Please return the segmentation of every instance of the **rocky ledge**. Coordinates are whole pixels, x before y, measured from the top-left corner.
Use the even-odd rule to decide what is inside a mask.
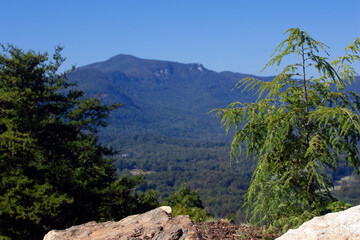
[[[117,222],[110,221],[101,223],[91,222],[76,226],[63,230],[53,230],[45,235],[44,240],[111,240],[130,240],[141,239],[145,240],[149,239],[166,240],[195,240],[202,239],[194,225],[188,216],[179,216],[171,218],[171,207],[161,207],[143,214],[133,215],[125,218]]]
[[[317,239],[326,240],[360,240],[360,205],[348,209],[344,211],[334,213],[330,213],[323,216],[313,218],[313,219],[303,224],[297,229],[290,230],[276,240],[319,240]]]
[[[228,222],[210,222],[193,224],[188,216],[179,216],[171,218],[171,207],[161,207],[146,213],[127,217],[117,222],[112,221],[101,223],[91,222],[73,227],[63,230],[53,230],[44,236],[44,240],[130,240],[140,239],[145,240],[151,239],[162,240],[199,240],[216,239],[227,240],[240,239],[244,240],[274,239],[275,235],[265,237],[264,233],[259,227],[242,225],[236,226]],[[353,240],[360,239],[360,206],[356,206],[341,212],[331,213],[320,217],[316,217],[294,230],[290,230],[279,238],[279,240],[313,240],[317,239],[328,240],[332,239],[341,240]]]

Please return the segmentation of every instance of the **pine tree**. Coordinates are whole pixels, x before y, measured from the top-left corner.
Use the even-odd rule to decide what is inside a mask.
[[[360,37],[345,49],[345,55],[329,63],[326,45],[312,38],[308,33],[297,28],[287,30],[288,37],[275,50],[272,58],[265,68],[275,65],[279,67],[282,60],[289,55],[297,55],[297,62],[286,66],[273,80],[268,82],[246,77],[238,83],[235,88],[241,88],[245,91],[254,91],[258,96],[258,100],[254,103],[245,103],[235,102],[223,109],[215,109],[227,131],[234,127],[235,132],[231,147],[232,160],[241,154],[242,149],[246,149],[247,156],[257,160],[257,167],[254,172],[249,189],[245,197],[247,207],[253,221],[279,227],[294,227],[315,216],[347,207],[348,205],[337,201],[331,194],[332,181],[325,173],[326,169],[335,170],[341,160],[346,161],[358,174],[360,161],[358,155],[357,143],[360,137],[359,97],[357,93],[349,91],[347,86],[355,79],[356,72],[352,64],[360,59],[358,54],[360,50]]]
[[[99,128],[107,126],[106,119],[112,111],[122,106],[115,104],[108,106],[102,104],[98,98],[89,98],[67,81],[68,71],[58,73],[59,68],[65,59],[61,55],[61,47],[56,48],[53,58],[49,59],[48,54],[37,53],[33,51],[25,51],[10,45],[1,45],[0,60],[0,218],[0,236],[16,239],[40,239],[46,231],[55,228],[59,229],[92,220],[103,220],[118,219],[137,211],[139,202],[132,190],[142,179],[133,179],[121,178],[116,181],[114,165],[109,157],[115,152],[111,149],[99,144],[97,134]]]

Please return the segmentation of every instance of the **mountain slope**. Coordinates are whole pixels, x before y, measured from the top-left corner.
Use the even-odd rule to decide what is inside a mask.
[[[218,73],[207,69],[200,64],[186,64],[164,61],[146,60],[127,55],[118,55],[106,61],[92,64],[77,69],[69,78],[73,81],[78,82],[79,88],[91,95],[99,93],[105,102],[125,102],[126,106],[113,114],[111,129],[112,133],[130,134],[153,133],[174,137],[217,141],[226,139],[223,130],[213,114],[207,114],[214,108],[227,106],[230,102],[242,100],[252,101],[256,98],[250,94],[231,90],[239,80],[250,75],[228,72]]]
[[[154,189],[158,191],[161,198],[174,193],[184,181],[193,189],[199,189],[206,210],[215,216],[223,217],[234,213],[238,219],[244,218],[244,213],[241,209],[243,202],[242,198],[250,180],[253,164],[249,161],[230,165],[229,152],[229,145],[224,143],[213,143],[226,140],[225,132],[213,113],[208,114],[212,109],[225,106],[234,101],[254,101],[255,97],[247,93],[242,94],[238,91],[230,91],[239,80],[250,75],[228,72],[218,73],[207,69],[200,64],[186,64],[164,61],[146,60],[126,55],[118,55],[106,61],[92,64],[77,69],[70,76],[70,80],[78,83],[78,87],[88,95],[93,96],[99,94],[105,103],[121,102],[127,104],[112,114],[109,126],[100,132],[101,141],[106,144],[114,146],[121,153],[115,157],[115,165],[118,170],[118,174],[129,174],[139,169],[147,173],[141,190]]]
[[[218,73],[207,69],[200,64],[187,64],[165,61],[146,60],[127,55],[118,55],[104,62],[94,63],[77,69],[69,77],[71,81],[77,82],[80,89],[88,95],[93,96],[99,94],[105,103],[121,102],[127,104],[112,114],[109,126],[101,131],[101,140],[104,144],[113,146],[121,153],[115,157],[115,164],[118,170],[118,174],[130,174],[136,172],[146,172],[145,182],[141,185],[141,190],[152,189],[158,190],[162,198],[177,191],[181,184],[186,181],[192,189],[199,189],[202,200],[207,211],[218,217],[235,214],[235,218],[240,221],[244,218],[243,203],[243,196],[249,184],[254,167],[254,163],[243,156],[240,162],[230,164],[229,153],[230,144],[220,142],[230,140],[231,134],[227,139],[224,130],[214,114],[208,112],[215,108],[224,107],[234,101],[247,102],[256,101],[256,96],[246,92],[242,93],[238,90],[230,91],[238,81],[251,75],[229,72]],[[351,174],[351,170],[342,165],[334,180]],[[360,92],[360,83],[356,83],[351,86],[352,91]],[[267,82],[274,77],[263,78]]]

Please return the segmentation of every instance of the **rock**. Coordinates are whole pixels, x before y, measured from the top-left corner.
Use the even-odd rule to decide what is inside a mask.
[[[330,213],[320,217],[316,217],[309,221],[301,225],[298,229],[294,229],[290,230],[276,240],[300,240],[304,239],[309,240],[315,239],[328,240],[332,239],[339,240],[353,240],[360,239],[360,205],[359,205],[340,212],[334,213]]]
[[[125,218],[117,222],[110,221],[101,223],[90,222],[63,230],[52,230],[45,235],[44,240],[111,240],[130,240],[141,239],[145,240],[149,239],[166,240],[198,240],[203,239],[188,216],[178,216],[174,218],[171,218],[171,207],[161,207],[143,214],[133,215]]]

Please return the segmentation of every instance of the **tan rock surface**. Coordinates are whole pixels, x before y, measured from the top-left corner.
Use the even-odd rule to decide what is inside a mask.
[[[101,223],[91,222],[76,226],[63,230],[53,230],[45,235],[44,240],[111,240],[133,240],[138,239],[177,240],[195,240],[202,239],[194,225],[188,216],[178,216],[174,218],[171,218],[171,207],[161,207],[143,214],[140,214],[127,217],[117,222],[112,221]]]
[[[277,239],[278,240],[320,240],[355,240],[360,239],[360,205],[359,205],[340,212],[334,213],[330,213],[320,217],[316,217],[300,226],[298,229],[294,229],[290,230],[286,233]]]

